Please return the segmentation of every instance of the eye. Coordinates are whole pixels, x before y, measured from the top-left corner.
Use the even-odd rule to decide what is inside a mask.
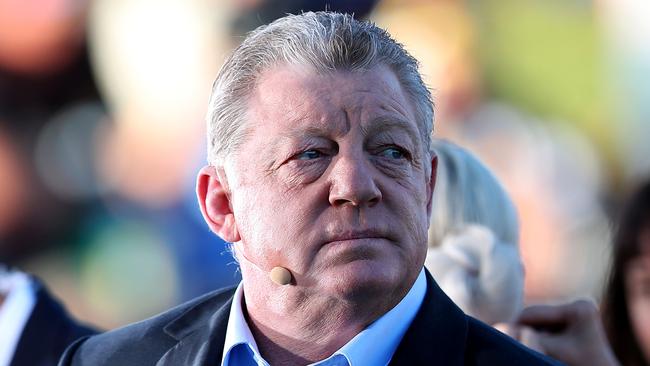
[[[389,147],[380,151],[380,156],[385,157],[391,159],[403,159],[407,157],[407,153],[403,150],[399,148],[395,147]]]
[[[311,160],[316,159],[323,156],[323,155],[320,151],[312,149],[308,150],[306,150],[302,152],[295,155],[294,158],[298,160]]]

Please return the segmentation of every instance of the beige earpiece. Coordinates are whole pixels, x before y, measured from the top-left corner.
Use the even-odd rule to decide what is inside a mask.
[[[277,266],[270,271],[270,277],[273,282],[277,284],[282,286],[290,284],[292,279],[291,271],[283,267]]]

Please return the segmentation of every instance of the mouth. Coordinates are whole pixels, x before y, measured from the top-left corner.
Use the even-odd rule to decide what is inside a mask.
[[[389,240],[386,234],[377,230],[365,230],[361,231],[349,231],[341,233],[328,236],[325,241],[323,245],[342,243],[348,242],[349,243],[353,243],[355,242],[360,243],[380,239]]]
[[[321,249],[325,250],[324,252],[326,260],[331,266],[346,265],[353,262],[368,261],[374,261],[384,253],[388,249],[386,245],[392,246],[392,241],[385,230],[353,230],[343,231],[339,230],[331,233],[326,233]]]

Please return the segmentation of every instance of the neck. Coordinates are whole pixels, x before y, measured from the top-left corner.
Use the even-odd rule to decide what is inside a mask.
[[[357,294],[353,299],[344,299],[319,295],[305,292],[295,286],[274,287],[275,293],[265,296],[263,291],[248,290],[244,287],[245,298],[242,303],[244,314],[263,358],[273,365],[290,365],[311,363],[325,359],[342,347],[370,324],[394,307],[408,293],[408,288],[400,293],[388,294],[386,292]],[[395,298],[392,302],[377,301],[378,298],[384,299]]]
[[[363,327],[354,328],[350,327],[339,329],[323,329],[318,337],[313,331],[303,332],[292,326],[279,330],[275,327],[270,327],[267,322],[256,321],[250,315],[247,319],[261,354],[271,365],[287,365],[310,364],[325,359],[338,350],[363,329]]]

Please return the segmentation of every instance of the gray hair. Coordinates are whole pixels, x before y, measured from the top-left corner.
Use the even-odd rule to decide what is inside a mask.
[[[364,72],[380,64],[388,66],[395,74],[414,106],[418,125],[426,154],[430,152],[431,136],[433,128],[433,104],[431,94],[418,72],[418,62],[384,30],[371,23],[355,20],[352,15],[330,12],[309,12],[298,15],[289,15],[252,31],[225,62],[214,83],[207,116],[208,130],[208,162],[213,165],[223,165],[225,158],[234,152],[244,139],[246,132],[245,119],[248,99],[261,73],[272,66],[281,64],[309,65],[315,72],[324,73],[339,70]]]
[[[470,224],[478,224],[489,228],[500,241],[517,245],[519,241],[519,227],[518,218],[515,206],[494,175],[475,157],[463,148],[444,140],[434,139],[431,146],[438,157],[437,179],[432,201],[432,213],[429,231],[429,247],[438,247],[446,236],[457,234]]]

